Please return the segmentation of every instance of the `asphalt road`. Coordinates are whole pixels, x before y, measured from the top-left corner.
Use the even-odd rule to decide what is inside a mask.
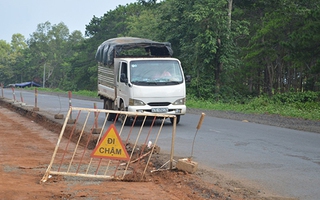
[[[258,124],[224,119],[206,116],[201,128],[198,132],[194,143],[193,160],[199,163],[200,166],[213,168],[240,179],[245,179],[257,187],[261,186],[261,190],[265,189],[279,195],[298,198],[302,200],[316,200],[320,198],[320,134],[293,130],[282,128]],[[193,140],[196,132],[196,127],[200,117],[199,115],[188,114],[181,117],[180,124],[177,125],[177,132],[175,142],[175,156],[189,157],[191,153]],[[38,106],[41,110],[45,110],[54,114],[66,114],[69,106],[69,99],[63,96],[40,94],[38,96]],[[169,120],[164,127],[166,134],[162,135],[158,143],[162,150],[169,152],[170,148],[171,134],[171,128]],[[102,108],[102,102],[98,99],[94,101],[75,99],[73,98],[71,102],[73,107],[78,107],[93,108],[93,104],[96,103],[98,108]],[[33,92],[21,91],[16,91],[15,96],[17,101],[21,101],[21,94],[25,103],[29,105],[34,105],[35,100],[35,96]],[[4,97],[13,99],[12,91],[9,87],[4,90]]]

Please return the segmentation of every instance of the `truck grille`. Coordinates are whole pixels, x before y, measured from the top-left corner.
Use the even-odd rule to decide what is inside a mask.
[[[150,106],[167,106],[171,104],[170,102],[151,102],[147,104]]]

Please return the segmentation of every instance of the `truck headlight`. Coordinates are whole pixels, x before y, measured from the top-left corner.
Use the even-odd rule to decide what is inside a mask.
[[[180,98],[182,99],[179,99],[174,102],[173,101],[173,105],[185,105],[185,98]]]
[[[132,106],[143,106],[146,104],[144,102],[140,100],[132,99],[130,97],[129,101],[129,105]]]

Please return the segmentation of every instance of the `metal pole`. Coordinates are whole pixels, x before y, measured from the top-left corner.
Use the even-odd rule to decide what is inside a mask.
[[[2,99],[4,97],[3,86],[4,88],[3,83],[1,83],[1,87],[2,95]]]
[[[38,91],[36,87],[35,89],[35,108],[34,106],[33,111],[39,111],[40,110],[37,105],[37,103]]]
[[[23,98],[22,93],[21,91],[20,94],[21,102],[23,102]]]
[[[96,129],[98,126],[97,113],[98,112],[94,112],[95,123],[94,124]],[[97,109],[97,106],[95,102],[94,105],[94,109]]]
[[[172,131],[172,137],[171,144],[170,159],[169,169],[171,170],[173,169],[173,165],[174,149],[175,138],[176,132],[176,126],[177,118],[175,115],[174,119]]]
[[[35,108],[37,108],[37,99],[38,93],[37,88],[35,88]]]
[[[43,88],[45,88],[45,69],[46,67],[44,63],[44,65],[43,78]]]
[[[13,100],[16,101],[15,95],[15,91],[13,87],[12,88],[13,96]]]
[[[205,112],[204,114],[203,112],[199,120],[198,124],[196,128],[197,130],[194,137],[192,145],[192,148],[190,160],[191,160],[193,156],[193,152],[195,139],[199,129],[200,129],[205,116]]]
[[[71,100],[72,96],[72,92],[70,91],[68,91],[69,103],[69,110],[72,106],[72,104]],[[72,113],[71,111],[70,118],[71,120],[72,118]]]

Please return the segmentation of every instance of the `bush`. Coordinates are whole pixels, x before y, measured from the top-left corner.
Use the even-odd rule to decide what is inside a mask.
[[[282,104],[293,103],[298,103],[315,102],[319,102],[320,98],[320,92],[313,92],[309,91],[307,92],[292,92],[280,94],[277,94],[272,97],[272,100],[278,103],[279,102],[284,103]]]

